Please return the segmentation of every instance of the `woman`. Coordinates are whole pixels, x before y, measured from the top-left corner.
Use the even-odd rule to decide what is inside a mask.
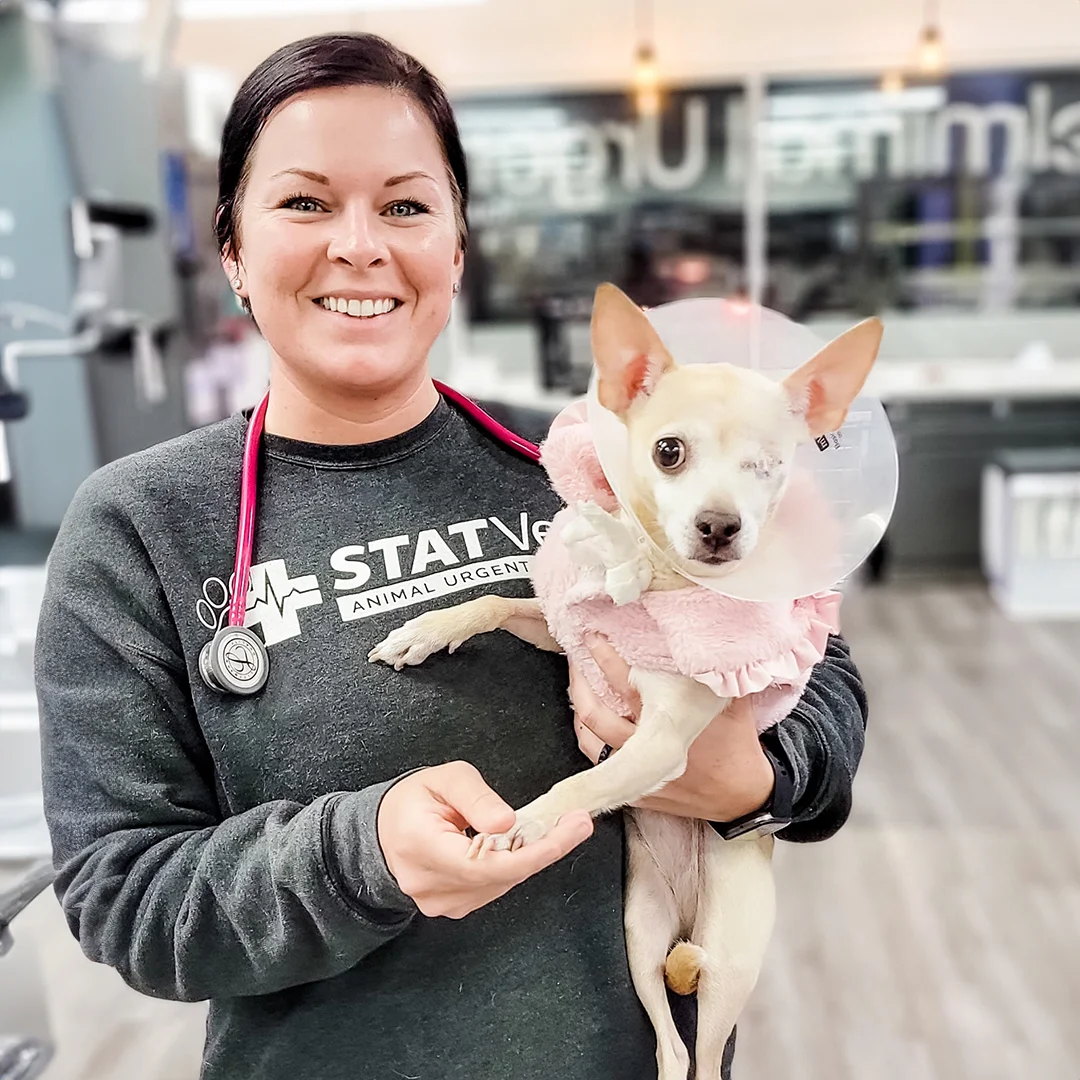
[[[84,951],[146,994],[211,1003],[203,1076],[211,1080],[424,1077],[612,1080],[655,1075],[655,1040],[628,978],[621,921],[622,825],[617,814],[591,824],[572,816],[538,845],[469,862],[467,829],[502,831],[518,806],[569,773],[625,739],[633,723],[605,712],[575,678],[576,732],[566,706],[566,662],[507,635],[490,635],[401,673],[364,662],[368,649],[409,616],[489,590],[528,596],[522,555],[533,550],[558,505],[540,470],[490,437],[439,396],[427,372],[427,353],[446,320],[463,269],[468,184],[455,122],[440,85],[415,61],[375,36],[338,34],[287,45],[258,68],[239,91],[224,129],[217,228],[225,271],[273,350],[246,626],[258,628],[271,657],[267,684],[255,697],[222,696],[199,676],[198,653],[224,619],[237,516],[238,474],[247,419],[239,415],[100,469],[76,495],[54,549],[36,650],[47,808],[63,909]],[[834,640],[798,710],[761,744],[739,714],[698,742],[686,776],[649,802],[662,809],[728,822],[788,793],[795,803],[791,839],[820,839],[843,823],[862,740],[865,700],[845,646]],[[626,670],[600,645],[597,652],[615,680]]]

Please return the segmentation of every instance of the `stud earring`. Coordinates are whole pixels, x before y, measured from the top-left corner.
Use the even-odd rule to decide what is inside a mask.
[[[232,283],[235,290],[239,290],[242,286],[242,279],[238,276],[234,278]]]
[[[461,285],[460,281],[454,281],[452,288],[452,295],[455,297],[460,293]]]

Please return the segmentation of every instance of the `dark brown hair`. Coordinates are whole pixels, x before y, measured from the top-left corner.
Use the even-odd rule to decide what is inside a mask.
[[[271,55],[248,76],[237,93],[224,125],[218,173],[219,185],[215,230],[220,253],[238,254],[239,211],[245,189],[253,149],[262,130],[275,109],[293,96],[316,89],[362,85],[378,86],[407,94],[421,106],[433,125],[445,156],[450,180],[460,244],[464,250],[467,236],[468,179],[465,157],[453,112],[442,85],[420,62],[377,35],[361,33],[337,33],[310,37],[288,44]]]

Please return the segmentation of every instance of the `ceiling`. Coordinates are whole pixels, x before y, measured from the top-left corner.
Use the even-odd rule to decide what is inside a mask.
[[[372,31],[386,36],[427,63],[453,91],[624,84],[635,47],[634,0],[487,0],[466,6],[238,21],[188,21],[181,23],[175,43],[174,62],[228,68],[238,80],[281,44],[311,34],[344,29]],[[656,47],[662,74],[673,82],[703,82],[754,71],[784,74],[876,72],[910,63],[924,10],[919,0],[657,0],[654,18]],[[940,0],[941,20],[950,63],[954,67],[1075,65],[1080,34],[1080,1],[1068,0]]]

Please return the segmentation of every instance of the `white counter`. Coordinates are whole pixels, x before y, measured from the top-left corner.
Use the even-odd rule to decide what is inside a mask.
[[[944,400],[948,401],[1056,397],[1080,397],[1080,360],[1057,360],[1047,366],[1028,366],[1006,361],[951,360],[947,361],[906,361],[890,360],[876,364],[867,383],[867,390],[887,402]]]
[[[951,360],[947,361],[913,361],[887,360],[876,363],[867,384],[867,390],[885,402],[988,400],[1047,397],[1080,397],[1080,360],[1059,360],[1046,367],[1029,367],[1006,361]],[[447,381],[462,393],[477,398],[501,401],[510,405],[557,411],[572,400],[569,394],[542,391],[528,375],[507,375],[482,362],[475,369],[463,365],[448,375]]]

